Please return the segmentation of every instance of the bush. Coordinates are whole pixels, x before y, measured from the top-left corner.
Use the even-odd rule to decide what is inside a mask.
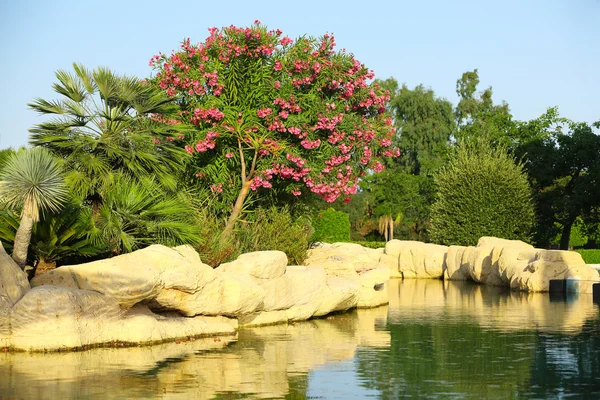
[[[360,245],[366,248],[378,249],[379,248],[385,248],[386,242],[380,241],[355,241],[352,243],[355,243]]]
[[[313,231],[309,220],[305,218],[299,218],[294,220],[287,207],[280,209],[276,207],[271,207],[267,209],[258,209],[252,219],[249,223],[241,223],[237,229],[236,234],[241,245],[242,252],[246,252],[268,250],[279,250],[285,252],[291,265],[301,265],[306,258],[310,240]]]
[[[451,156],[448,164],[438,172],[435,179],[439,188],[437,200],[432,206],[430,236],[432,242],[448,245],[475,245],[481,236],[492,236],[529,241],[534,219],[534,209],[531,197],[531,191],[522,164],[516,164],[504,147],[493,148],[487,141],[477,140],[457,147]]]
[[[326,210],[319,212],[313,220],[312,224],[315,231],[313,237],[313,241],[317,241],[330,243],[337,242],[350,242],[350,221],[347,213],[330,208]]]
[[[579,250],[574,250],[577,252],[581,254],[583,259],[586,264],[600,264],[600,249],[583,249]]]
[[[313,232],[309,219],[303,218],[293,218],[287,207],[280,209],[276,207],[265,209],[260,208],[253,212],[247,220],[240,221],[230,238],[225,239],[220,236],[226,224],[210,214],[205,213],[198,215],[198,224],[201,230],[201,236],[200,243],[197,249],[203,262],[212,266],[216,267],[222,263],[236,259],[242,253],[267,250],[279,250],[286,253],[289,264],[301,265],[306,257],[310,239]]]

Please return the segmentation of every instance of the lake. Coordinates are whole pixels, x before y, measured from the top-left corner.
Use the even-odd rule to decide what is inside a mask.
[[[577,397],[600,398],[600,318],[598,306],[592,303],[591,294],[567,300],[544,294],[513,293],[503,288],[484,286],[466,282],[447,282],[432,280],[391,280],[389,284],[390,306],[354,311],[305,322],[239,330],[236,337],[216,337],[138,348],[107,348],[71,353],[30,354],[24,353],[0,353],[0,399],[94,399],[98,398],[131,399],[149,398],[182,399],[286,398],[292,399],[411,398],[548,398]]]

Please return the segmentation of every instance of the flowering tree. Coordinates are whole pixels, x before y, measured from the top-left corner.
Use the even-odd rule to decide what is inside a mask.
[[[349,53],[334,51],[335,43],[333,35],[326,34],[319,39],[302,37],[295,41],[256,22],[251,27],[243,28],[232,26],[220,29],[211,28],[209,37],[202,43],[191,45],[189,38],[183,42],[180,50],[169,55],[158,54],[149,61],[156,71],[153,82],[177,100],[181,107],[178,122],[192,123],[197,128],[194,135],[182,137],[182,144],[193,157],[193,175],[220,196],[231,194],[236,199],[224,232],[229,232],[240,213],[250,191],[272,188],[274,182],[285,183],[286,190],[297,196],[308,190],[331,202],[344,195],[346,202],[357,190],[359,178],[369,171],[380,172],[384,167],[379,158],[399,156],[399,150],[391,147],[393,133],[392,120],[384,108],[389,96],[378,87],[368,84],[375,75]]]

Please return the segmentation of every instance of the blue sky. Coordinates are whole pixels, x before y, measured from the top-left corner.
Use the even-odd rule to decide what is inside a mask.
[[[194,42],[204,41],[209,27],[231,25],[246,26],[258,19],[271,28],[279,28],[293,38],[303,34],[318,36],[326,32],[334,33],[339,47],[345,48],[375,72],[378,78],[393,77],[411,87],[421,83],[435,90],[438,95],[456,103],[455,85],[462,72],[478,68],[483,87],[493,86],[495,102],[507,101],[515,118],[523,120],[538,117],[549,106],[559,106],[561,115],[579,121],[593,122],[600,119],[600,79],[598,75],[600,64],[600,0],[415,1],[381,1],[363,2],[308,0],[294,2],[272,1],[186,1],[66,0],[60,1],[0,0],[0,148],[26,145],[30,126],[42,121],[42,117],[27,109],[27,103],[36,97],[51,99],[56,98],[51,89],[56,69],[70,69],[72,62],[80,62],[89,67],[107,66],[119,73],[145,77],[152,73],[147,60],[159,51],[170,53],[187,36]]]

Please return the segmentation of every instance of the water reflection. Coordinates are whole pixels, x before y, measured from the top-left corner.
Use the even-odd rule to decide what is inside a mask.
[[[87,398],[102,397],[108,389],[112,398],[188,398],[206,399],[222,397],[233,393],[262,398],[283,397],[291,394],[295,398],[302,398],[306,391],[307,374],[310,370],[339,361],[353,358],[357,347],[377,346],[390,347],[390,332],[377,328],[386,326],[387,306],[289,325],[280,325],[240,330],[236,341],[228,337],[197,340],[193,342],[175,343],[149,347],[116,349],[96,349],[84,352],[41,354],[10,353],[0,355],[0,398]]]
[[[483,327],[505,331],[524,330],[538,330],[551,332],[576,333],[580,331],[586,321],[598,316],[598,306],[594,304],[589,294],[571,298],[567,301],[556,301],[547,293],[537,293],[515,292],[503,287],[482,285],[469,282],[430,280],[397,280],[389,282],[390,298],[390,322],[395,323],[408,319],[426,320],[433,323],[474,322]]]
[[[552,302],[548,294],[524,294],[508,292],[503,289],[470,284],[435,281],[403,281],[389,286],[397,295],[390,296],[391,301],[387,327],[391,335],[391,346],[383,351],[362,348],[357,351],[356,364],[359,378],[366,387],[377,389],[382,398],[413,397],[474,398],[551,397],[577,395],[593,396],[600,393],[600,322],[598,318],[598,307],[593,305],[591,297],[583,296],[572,302]]]
[[[428,280],[390,281],[390,305],[300,323],[240,330],[237,337],[213,338],[141,348],[99,349],[77,353],[34,354],[16,353],[0,354],[0,398],[124,398],[206,399],[217,398],[305,398],[309,396],[332,398],[460,397],[465,398],[554,397],[577,394],[600,395],[600,322],[598,309],[586,295],[572,302],[552,301],[547,294],[512,293],[503,289],[460,282],[447,282]]]

